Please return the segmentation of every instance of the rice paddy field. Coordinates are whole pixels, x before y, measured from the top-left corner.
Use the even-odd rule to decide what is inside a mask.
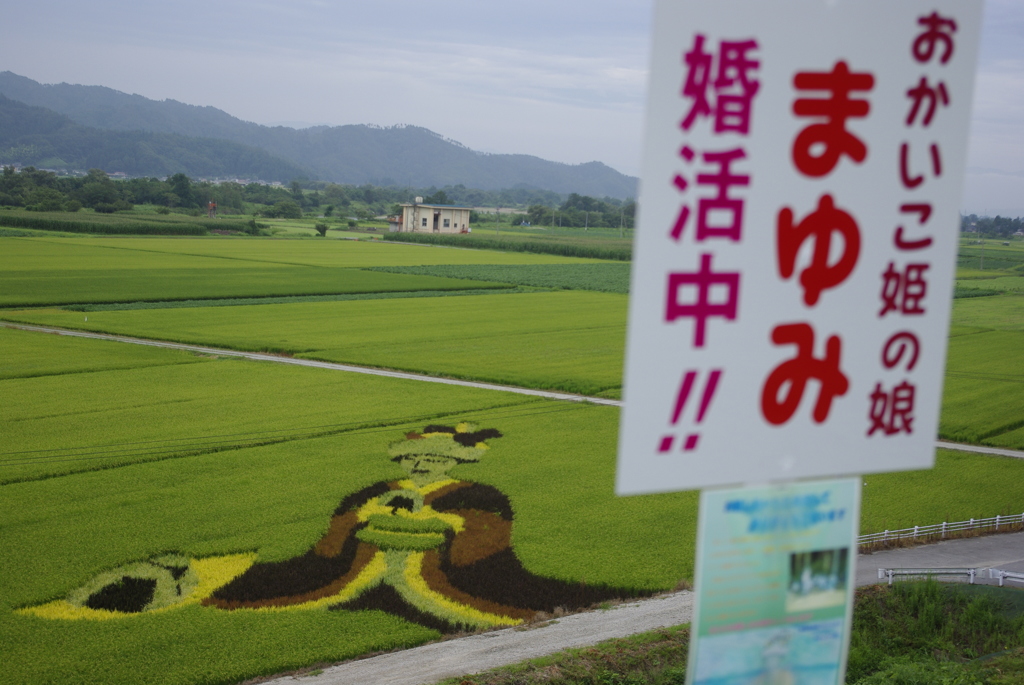
[[[345,556],[330,545],[353,497],[409,476],[396,446],[457,436],[467,423],[490,430],[462,461],[445,462],[450,483],[473,484],[455,511],[468,523],[475,515],[508,533],[504,544],[478,526],[478,547],[459,547],[462,556],[513,554],[526,591],[588,588],[637,595],[670,589],[692,578],[697,492],[616,499],[613,487],[618,412],[614,407],[558,402],[518,394],[252,361],[0,328],[0,433],[0,632],[4,683],[228,683],[428,641],[447,631],[418,616],[398,612],[381,593],[342,603],[343,595],[228,610],[200,599],[218,596],[210,578],[273,578],[273,571]],[[0,238],[0,319],[187,342],[614,397],[620,388],[626,309],[623,264],[562,257],[350,241],[193,238]],[[1024,297],[1007,287],[1000,294],[956,299],[941,429],[944,438],[1024,448]],[[1023,511],[1024,461],[940,449],[932,470],[868,476],[863,492],[862,532]],[[166,578],[183,598],[137,610],[105,608],[111,586],[124,598]],[[466,612],[506,566],[474,578],[477,594],[445,610]],[[404,581],[385,572],[380,587],[406,588],[438,576],[406,569]],[[432,533],[406,527],[383,535],[429,538]],[[117,582],[84,596],[105,573]],[[962,270],[961,281],[990,281],[984,277]],[[453,583],[458,569],[441,565],[441,573]],[[429,494],[408,510],[426,511]]]
[[[502,264],[575,264],[585,260],[537,255],[446,249],[427,246],[383,245],[368,241],[302,241],[298,240],[126,238],[5,238],[0,263],[0,306],[34,306],[59,304],[225,298],[434,290],[459,290],[509,287],[505,284],[475,283],[432,275],[390,274],[362,270],[367,267],[382,266],[495,263]]]

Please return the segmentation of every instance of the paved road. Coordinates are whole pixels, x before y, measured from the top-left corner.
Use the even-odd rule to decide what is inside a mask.
[[[948,540],[918,547],[888,550],[866,555],[859,555],[856,573],[857,586],[878,583],[877,568],[974,568],[983,569],[994,568],[1024,574],[1024,532],[955,540]],[[989,580],[985,572],[985,578],[976,578],[977,583],[998,584],[997,580]]]
[[[295,365],[403,379],[493,390],[567,401],[584,402],[609,406],[622,406],[622,402],[618,400],[486,383],[446,378],[310,360],[263,353],[248,352],[203,346],[137,338],[123,336],[0,321],[0,326],[29,331],[119,342],[188,351],[202,354],[239,357],[251,360]],[[936,440],[936,447],[1024,459],[1024,451],[960,444]]]
[[[287,676],[269,681],[274,685],[291,685],[297,682],[309,685],[364,685],[370,683],[385,683],[389,685],[422,685],[540,657],[565,649],[592,645],[605,640],[690,622],[692,615],[692,593],[686,591],[619,606],[606,610],[570,615],[528,628],[510,628],[426,645],[385,655],[345,663],[325,669],[321,675],[302,677]]]

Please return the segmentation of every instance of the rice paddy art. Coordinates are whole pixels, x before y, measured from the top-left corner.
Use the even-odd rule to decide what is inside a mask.
[[[326,533],[306,553],[281,562],[257,562],[251,553],[195,560],[170,553],[103,572],[61,600],[20,610],[24,613],[52,619],[115,619],[193,604],[220,611],[380,610],[443,633],[516,625],[532,619],[539,612],[582,608],[603,601],[649,593],[628,589],[569,582],[537,575],[524,568],[512,546],[513,507],[508,497],[495,487],[450,477],[453,466],[478,462],[489,454],[490,442],[503,436],[498,430],[464,423],[455,426],[429,425],[421,432],[411,432],[389,446],[389,456],[404,469],[408,478],[378,482],[344,498],[333,513]]]

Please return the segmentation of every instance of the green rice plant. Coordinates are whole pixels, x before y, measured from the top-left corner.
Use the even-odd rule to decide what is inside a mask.
[[[427,244],[515,252],[527,252],[575,257],[629,261],[632,255],[632,247],[608,247],[591,244],[580,244],[572,242],[562,242],[514,239],[482,236],[478,235],[410,233],[389,233],[386,238],[391,241]]]
[[[505,288],[477,288],[465,290],[427,290],[318,295],[305,295],[270,297],[222,298],[196,300],[154,301],[145,301],[125,303],[79,304],[61,306],[64,310],[80,312],[107,311],[125,311],[145,309],[170,309],[204,307],[225,307],[272,304],[297,304],[309,302],[321,302],[382,299],[437,297],[495,294],[515,294],[527,292],[537,292],[536,288],[520,287],[509,287]]]
[[[1024,460],[951,450],[939,449],[936,453],[935,467],[931,469],[868,475],[863,477],[861,534],[874,533],[899,529],[999,515],[1019,515],[1024,513],[1024,498],[1019,484],[1024,481]]]
[[[995,278],[1004,275],[1009,275],[1013,272],[1008,271],[988,270],[983,270],[969,267],[957,266],[955,276],[956,280],[985,280]]]
[[[954,299],[991,296],[1001,294],[1002,290],[986,288],[979,288],[962,285],[958,282],[954,288]]]
[[[195,363],[202,360],[194,354],[143,346],[127,346],[116,342],[76,338],[54,335],[42,335],[38,333],[0,327],[0,359],[4,360],[0,368],[0,380],[95,372],[119,369],[131,369],[170,365]]]
[[[952,327],[968,326],[980,329],[1014,330],[1019,331],[1024,330],[1024,294],[1009,293],[996,297],[974,298],[966,300],[955,300],[953,304],[952,319]]]
[[[210,239],[104,238],[0,238],[0,306],[27,306],[244,297],[498,288],[506,285],[436,277],[356,271],[362,267],[392,263],[411,265],[497,261],[505,263],[557,263],[558,257],[515,255],[412,246],[376,245],[346,241],[313,244],[300,241]]]
[[[1018,248],[1003,248],[993,245],[987,245],[983,248],[973,246],[960,248],[957,263],[958,267],[974,269],[981,271],[998,271],[1015,269],[1024,264],[1024,252]]]
[[[161,226],[170,227],[168,235],[177,235],[176,230],[183,226],[198,226],[208,229],[217,229],[244,232],[251,217],[240,215],[223,215],[213,220],[204,216],[179,213],[160,214],[155,212],[137,211],[121,212],[110,214],[87,211],[71,212],[32,212],[21,209],[7,210],[3,215],[12,221],[45,221],[68,222],[82,226],[85,230],[77,232],[124,234],[123,227],[132,227],[140,224],[157,227]]]
[[[1024,276],[1018,275],[1006,275],[990,279],[975,281],[983,289],[998,292],[1008,292],[1019,293],[1024,292]],[[966,287],[970,287],[966,284],[958,284]],[[995,294],[990,292],[989,294]]]
[[[18,400],[0,404],[0,430],[5,437],[0,453],[0,484],[202,453],[216,453],[248,445],[281,443],[418,419],[425,420],[455,411],[530,403],[536,398],[328,371],[231,359],[204,359],[180,351],[139,349],[150,353],[138,355],[131,345],[121,348],[127,358],[117,361],[110,348],[120,344],[76,339],[66,348],[70,357],[62,370],[52,361],[43,368],[50,374],[0,380],[3,396]],[[8,332],[3,331],[4,349],[11,349]],[[24,333],[46,340],[53,336]],[[60,352],[64,344],[49,349]],[[26,353],[14,357],[31,359]]]
[[[946,376],[939,430],[940,437],[956,441],[986,444],[1017,449],[1024,449],[1024,418],[1018,408],[1024,405],[1024,363],[1019,355],[1024,338],[1024,294],[1007,294],[998,296],[954,301],[951,334],[948,350]]]
[[[203,257],[296,265],[359,268],[378,266],[410,266],[452,264],[536,264],[595,263],[593,259],[522,253],[509,253],[486,250],[450,249],[428,245],[399,244],[360,240],[304,240],[231,238],[219,237],[191,238],[123,237],[64,238],[40,238],[34,240],[36,258],[47,259],[50,255],[45,246],[81,246],[110,249],[112,255],[130,255],[129,260],[144,257],[140,253]],[[88,265],[96,253],[85,253]]]
[[[411,291],[420,290],[460,290],[480,288],[503,288],[508,286],[429,276],[378,273],[348,268],[327,268],[269,260],[208,256],[135,249],[66,240],[0,239],[5,241],[0,263],[0,306],[41,306],[57,304],[178,300],[182,299]]]
[[[285,352],[307,358],[396,369],[591,394],[620,387],[627,298],[613,294],[575,291],[466,298],[421,298],[207,308],[91,312],[86,323],[81,313],[41,310],[2,313],[4,319],[239,349]],[[393,279],[399,274],[379,274]],[[434,278],[410,275],[405,278]]]
[[[72,233],[115,234],[160,235],[185,235],[192,236],[205,235],[208,229],[200,224],[172,223],[156,223],[136,221],[131,223],[105,223],[5,215],[0,215],[0,226]]]
[[[0,637],[5,643],[5,677],[10,683],[52,681],[72,667],[77,681],[189,683],[201,676],[209,682],[227,682],[423,641],[437,635],[375,612],[228,612],[204,606],[111,621],[51,621],[12,613],[10,609],[62,597],[106,569],[171,551],[196,558],[252,550],[263,560],[283,560],[300,554],[319,538],[340,499],[372,482],[399,477],[402,472],[387,456],[386,444],[423,422],[376,431],[367,430],[1,486],[0,517],[5,523],[5,553],[0,560]],[[503,430],[481,463],[456,466],[453,476],[496,486],[511,497],[515,513],[514,546],[528,568],[560,579],[668,588],[692,570],[692,538],[696,507],[695,493],[619,499],[613,493],[615,409],[541,401],[527,406],[469,411],[458,416]],[[301,638],[304,632],[330,636],[331,640]],[[664,526],[667,516],[678,525]],[[56,649],[54,658],[39,658]]]
[[[630,265],[621,263],[595,263],[591,264],[525,265],[452,265],[417,267],[375,267],[374,270],[396,273],[428,275],[507,283],[547,288],[590,290],[625,294],[629,293],[630,277]]]
[[[234,266],[221,269],[199,268],[125,268],[104,272],[89,270],[46,270],[0,273],[0,306],[50,306],[66,304],[134,302],[143,301],[172,301],[180,299],[250,297],[352,293],[405,292],[421,290],[432,291],[505,288],[505,285],[435,277],[377,273],[352,269],[321,269],[272,265],[250,267]]]
[[[647,589],[669,589],[693,574],[697,492],[621,497],[613,495],[618,410],[609,407],[536,400],[502,393],[229,360],[209,360],[192,364],[3,380],[3,394],[25,399],[3,417],[3,427],[36,421],[18,440],[36,449],[90,446],[114,432],[125,442],[227,437],[218,450],[183,452],[156,462],[135,457],[99,470],[50,472],[49,477],[0,485],[0,520],[4,521],[4,555],[0,555],[0,638],[5,646],[5,678],[12,683],[57,681],[72,671],[79,682],[132,683],[230,682],[429,640],[437,634],[376,612],[231,612],[196,606],[120,620],[59,622],[11,613],[13,609],[63,597],[106,570],[171,552],[195,558],[252,551],[263,561],[281,561],[304,553],[322,534],[340,499],[375,482],[401,477],[403,472],[390,458],[386,445],[442,415],[445,422],[470,421],[503,432],[479,462],[455,466],[452,476],[494,487],[510,499],[514,514],[512,540],[516,554],[531,572],[561,580]],[[944,451],[934,471],[869,476],[864,505],[865,531],[876,521],[929,520],[939,506],[953,517],[1019,498],[1021,461]],[[289,439],[253,445],[244,433],[280,429]],[[239,401],[238,387],[261,403]],[[59,416],[49,416],[62,403],[70,403]]]

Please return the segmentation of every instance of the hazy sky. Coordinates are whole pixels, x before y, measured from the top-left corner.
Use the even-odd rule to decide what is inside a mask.
[[[599,160],[627,174],[638,174],[649,40],[651,0],[517,0],[511,4],[473,0],[377,0],[357,3],[316,0],[181,0],[169,4],[119,0],[37,0],[32,3],[8,2],[0,27],[0,67],[44,83],[64,82],[104,86],[149,97],[217,107],[242,119],[267,124],[410,124],[423,126],[477,150],[529,154],[569,163]],[[1024,215],[1024,1],[987,0],[970,147],[968,183],[964,206],[966,211]]]

